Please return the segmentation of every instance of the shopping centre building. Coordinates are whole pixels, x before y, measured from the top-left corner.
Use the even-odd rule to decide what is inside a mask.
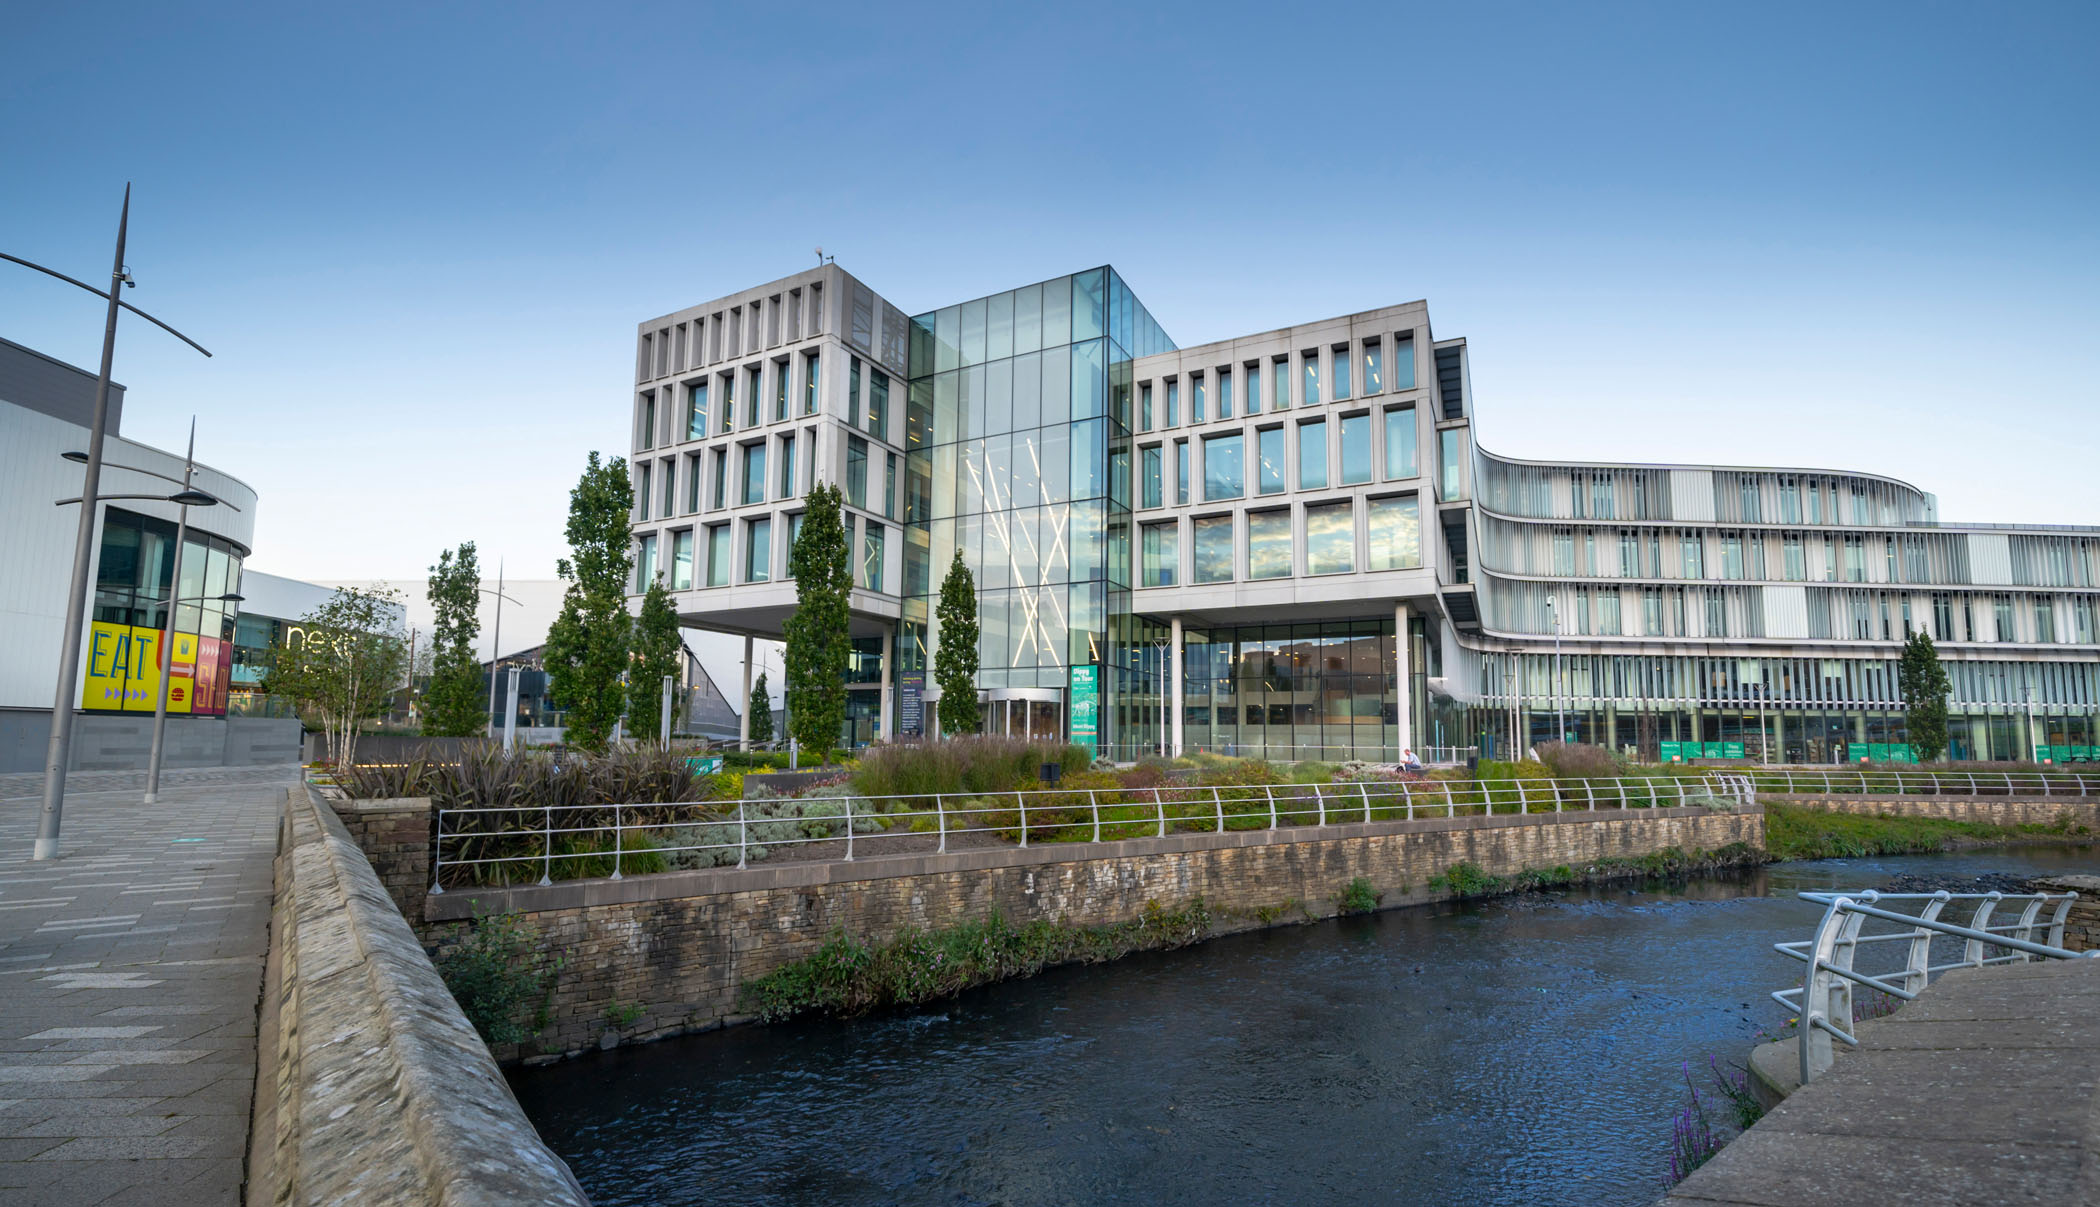
[[[841,269],[830,264],[640,324],[633,409],[637,591],[661,574],[687,626],[776,640],[796,601],[786,556],[812,483],[836,483],[845,494],[855,579],[848,739],[920,737],[931,723],[934,604],[944,572],[959,551],[980,589],[980,694],[989,731],[1083,740],[1120,759],[1163,750],[1391,760],[1400,750],[1502,753],[1565,734],[1646,757],[1732,757],[1808,763],[1909,757],[1895,664],[1907,630],[1931,632],[1949,668],[1955,757],[2081,759],[2100,754],[2100,527],[1943,523],[1932,495],[1885,475],[1840,470],[1520,461],[1477,444],[1465,340],[1436,338],[1423,301],[1187,348],[1177,347],[1113,269],[1104,267],[909,316]]]

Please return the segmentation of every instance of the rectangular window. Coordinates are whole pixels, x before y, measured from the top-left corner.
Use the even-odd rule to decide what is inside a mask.
[[[867,430],[879,438],[887,439],[890,379],[880,370],[871,370],[869,397],[867,407]]]
[[[1287,357],[1277,357],[1273,363],[1273,385],[1271,405],[1274,410],[1281,411],[1290,409],[1291,404],[1289,363]]]
[[[732,372],[723,374],[719,379],[720,387],[720,431],[725,433],[733,430],[735,409],[735,374]]]
[[[1784,578],[1788,581],[1804,581],[1806,577],[1806,568],[1804,550],[1801,537],[1797,535],[1787,535],[1783,541]]]
[[[791,434],[782,436],[780,443],[780,466],[775,498],[790,499],[796,495],[796,438]]]
[[[718,448],[713,450],[712,463],[712,487],[711,508],[720,509],[725,505],[725,497],[727,474],[727,449]]]
[[[775,400],[774,421],[782,421],[788,417],[792,361],[786,360],[774,361],[775,389]]]
[[[851,357],[849,361],[849,378],[846,417],[847,426],[858,428],[861,424],[861,397],[862,363],[858,357]]]
[[[2052,643],[2056,641],[2053,602],[2049,596],[2036,596],[2033,601],[2035,621],[2035,640],[2039,643]]]
[[[1187,440],[1177,440],[1174,445],[1175,465],[1175,505],[1186,505],[1189,501],[1190,472],[1189,459],[1189,446]]]
[[[1217,382],[1218,398],[1217,414],[1219,419],[1230,419],[1233,414],[1233,381],[1230,369],[1222,368],[1217,371]]]
[[[1176,427],[1179,422],[1179,404],[1178,379],[1169,379],[1164,384],[1165,396],[1163,416],[1163,427]]]
[[[676,462],[672,459],[666,459],[659,464],[659,472],[661,483],[659,516],[667,518],[676,513]]]
[[[1945,593],[1935,593],[1932,598],[1933,621],[1935,639],[1940,642],[1955,640],[1951,598]]]
[[[899,456],[895,453],[886,453],[885,487],[880,511],[886,518],[894,519],[898,492]]]
[[[1163,505],[1163,460],[1161,446],[1154,444],[1141,447],[1141,462],[1140,507],[1155,508]]]
[[[762,502],[765,497],[765,476],[766,449],[763,442],[744,446],[743,453],[744,459],[741,503],[748,504]]]
[[[1402,480],[1419,476],[1418,455],[1418,438],[1415,409],[1410,406],[1388,407],[1384,412],[1385,432],[1385,475],[1387,480]]]
[[[1721,536],[1722,578],[1739,581],[1745,577],[1744,568],[1743,540],[1740,534],[1731,533]]]
[[[1348,347],[1344,345],[1333,349],[1332,363],[1333,367],[1331,389],[1330,393],[1334,401],[1348,400],[1352,396],[1351,381],[1351,359]]]
[[[1144,525],[1142,531],[1142,570],[1141,585],[1145,587],[1175,586],[1178,568],[1178,524],[1171,522]]]
[[[656,413],[655,396],[653,392],[645,394],[641,397],[637,449],[645,451],[653,448],[656,434]]]
[[[1462,434],[1460,429],[1443,429],[1439,433],[1440,459],[1439,497],[1443,501],[1451,501],[1463,497],[1462,467],[1460,453]]]
[[[1208,502],[1241,497],[1245,494],[1243,434],[1236,432],[1229,434],[1204,437],[1203,448],[1205,476],[1204,500]]]
[[[1249,363],[1245,368],[1245,413],[1250,416],[1257,415],[1261,412],[1261,383],[1258,363]]]
[[[1862,538],[1855,536],[1846,536],[1844,540],[1844,551],[1846,582],[1865,582],[1865,554]]]
[[[1700,579],[1704,577],[1702,540],[1697,534],[1682,538],[1682,577],[1686,579]]]
[[[647,520],[649,516],[651,476],[651,465],[647,463],[640,463],[635,466],[636,479],[634,487],[635,516],[636,520]]]
[[[1287,488],[1287,438],[1285,428],[1280,425],[1258,430],[1258,491],[1262,494],[1283,493]]]
[[[1152,431],[1154,424],[1153,397],[1153,387],[1149,381],[1140,385],[1140,397],[1139,418],[1141,431]]]
[[[1996,638],[2000,642],[2017,642],[2017,638],[2012,601],[2009,596],[2001,595],[1994,597],[1993,604]]]
[[[1409,390],[1415,388],[1416,378],[1414,346],[1411,334],[1402,333],[1395,336],[1392,363],[1392,388],[1396,390]]]
[[[847,439],[846,489],[846,500],[852,506],[865,509],[866,501],[868,447],[864,438],[850,435]]]
[[[1370,500],[1368,507],[1369,569],[1374,571],[1419,568],[1421,564],[1420,513],[1418,497],[1412,495]]]
[[[706,585],[710,587],[728,586],[730,575],[730,562],[731,554],[730,527],[726,524],[711,525],[707,530],[708,538]]]
[[[1199,583],[1231,582],[1234,577],[1234,517],[1227,515],[1193,519],[1193,581]]]
[[[811,352],[804,355],[804,415],[815,415],[819,408],[820,356],[819,352]]]
[[[1644,635],[1654,637],[1666,636],[1663,616],[1662,593],[1660,588],[1646,588],[1643,593]]]
[[[760,517],[749,520],[746,526],[746,549],[745,582],[756,583],[768,581],[770,575],[771,523],[769,518]]]
[[[645,592],[655,582],[657,575],[656,557],[657,549],[657,538],[653,535],[646,535],[639,539],[636,560],[636,581],[634,590],[638,593]]]
[[[1620,532],[1619,541],[1619,568],[1618,573],[1620,577],[1640,577],[1640,552],[1638,536],[1636,532],[1628,530]]]
[[[1291,512],[1287,509],[1247,513],[1249,579],[1268,579],[1291,577],[1293,561]]]
[[[687,488],[685,512],[690,513],[698,512],[701,507],[703,468],[702,456],[698,453],[692,453],[685,458],[685,471]]]
[[[762,366],[753,365],[746,368],[746,410],[744,424],[746,428],[757,427],[761,420]]]
[[[1328,485],[1326,424],[1323,419],[1298,424],[1299,443],[1298,488],[1302,490],[1324,488]]]
[[[1382,392],[1383,385],[1382,347],[1379,338],[1373,337],[1365,340],[1363,358],[1364,394],[1370,395]]]
[[[1706,619],[1705,635],[1710,638],[1727,636],[1725,596],[1721,589],[1709,589],[1705,591]]]
[[[1191,398],[1191,413],[1190,418],[1192,423],[1201,423],[1207,420],[1207,404],[1206,381],[1203,375],[1199,373],[1191,376],[1192,393]]]
[[[707,389],[705,383],[696,383],[687,388],[686,440],[703,439],[707,434]]]
[[[1354,567],[1354,538],[1353,501],[1306,506],[1305,513],[1307,536],[1307,574],[1314,575],[1351,572]]]
[[[1299,405],[1308,407],[1316,405],[1320,402],[1319,363],[1319,354],[1317,350],[1302,353],[1302,397]]]
[[[1374,446],[1371,435],[1371,416],[1367,413],[1343,417],[1340,422],[1341,453],[1340,466],[1340,482],[1344,485],[1363,484],[1371,481]]]
[[[1621,634],[1621,596],[1615,591],[1604,591],[1597,596],[1598,634],[1616,636]]]
[[[694,533],[690,528],[676,532],[673,536],[673,557],[670,589],[677,591],[690,590],[693,584]]]
[[[870,522],[865,526],[861,564],[860,585],[865,589],[878,592],[883,591],[886,532],[884,526]]]

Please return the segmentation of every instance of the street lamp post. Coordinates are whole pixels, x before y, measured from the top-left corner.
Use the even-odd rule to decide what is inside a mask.
[[[1567,738],[1562,678],[1561,629],[1554,595],[1546,597],[1546,605],[1553,622],[1555,659],[1554,684],[1554,700],[1557,722],[1557,739],[1565,745]]]
[[[170,332],[209,358],[210,353],[186,336],[121,299],[122,288],[135,284],[125,267],[130,187],[126,184],[108,292],[19,257],[0,253],[0,257],[54,277],[104,298],[108,302],[76,538],[67,609],[62,635],[46,767],[45,786],[32,858],[39,861],[57,857],[62,821],[65,781],[70,758],[74,695],[79,668],[80,636],[85,616],[88,572],[92,556],[117,321],[120,309],[128,309]]]
[[[172,648],[178,600],[174,598],[181,589],[181,574],[189,506],[187,502],[180,505],[170,580],[170,594],[160,645],[159,670],[155,714],[144,800],[147,805],[157,803],[172,666]],[[194,445],[195,421],[193,417],[186,453],[182,484],[186,492],[191,488],[194,472]],[[195,680],[193,671],[192,690],[192,707],[194,711]]]
[[[496,599],[496,611],[493,628],[489,680],[489,736],[494,737],[496,706],[496,679],[500,657],[500,632],[502,603],[509,597],[503,593],[504,577],[504,562],[499,558],[499,581],[496,589],[478,588],[479,593],[493,595]]]

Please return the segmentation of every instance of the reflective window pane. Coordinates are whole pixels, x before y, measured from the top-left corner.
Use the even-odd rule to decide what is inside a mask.
[[[1193,581],[1199,583],[1230,582],[1234,577],[1234,518],[1230,515],[1199,518],[1193,521]]]
[[[1299,424],[1299,489],[1318,489],[1328,486],[1326,424],[1323,419]]]
[[[1292,573],[1293,556],[1291,534],[1291,514],[1287,508],[1269,511],[1248,513],[1248,566],[1250,579],[1288,578]]]
[[[1306,506],[1305,512],[1307,539],[1307,573],[1312,574],[1348,573],[1354,569],[1354,539],[1353,502],[1343,502]]]
[[[1245,493],[1243,435],[1235,433],[1205,437],[1203,444],[1205,478],[1204,501],[1213,501],[1242,497]]]
[[[1340,482],[1345,485],[1369,483],[1372,479],[1373,445],[1370,430],[1372,418],[1367,414],[1344,417],[1340,422],[1341,451]]]
[[[1407,496],[1371,500],[1368,507],[1369,570],[1417,569],[1421,564],[1420,518],[1417,496]]]

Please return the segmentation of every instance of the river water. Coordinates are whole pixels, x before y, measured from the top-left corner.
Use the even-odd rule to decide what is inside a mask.
[[[1798,889],[1876,887],[1900,872],[1958,875],[2092,871],[2089,851],[2029,848],[1790,865],[1670,884],[1620,885],[1417,908],[1254,933],[996,986],[920,1011],[852,1021],[745,1027],[617,1050],[513,1076],[523,1107],[600,1206],[708,1204],[1653,1204],[1663,1187],[1672,1117],[1684,1101],[1683,1066],[1708,1090],[1708,1057],[1734,1062],[1787,1016],[1766,994],[1799,981],[1801,965],[1770,952],[1772,942],[1807,937],[1818,911],[1791,896]]]

